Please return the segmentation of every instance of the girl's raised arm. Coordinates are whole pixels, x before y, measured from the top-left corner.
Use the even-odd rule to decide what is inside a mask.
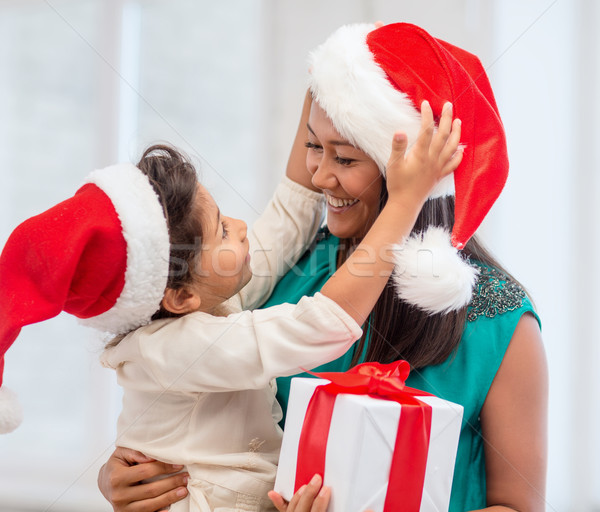
[[[422,123],[418,139],[407,155],[407,136],[402,133],[395,133],[386,173],[388,200],[372,227],[353,253],[322,288],[321,293],[333,300],[341,307],[361,326],[367,318],[394,270],[392,250],[396,244],[400,244],[410,234],[419,213],[434,186],[443,178],[455,170],[462,160],[462,150],[459,146],[461,129],[459,120],[452,121],[452,106],[448,102],[443,110],[438,131],[434,133],[433,113],[428,102],[424,101],[421,107]]]

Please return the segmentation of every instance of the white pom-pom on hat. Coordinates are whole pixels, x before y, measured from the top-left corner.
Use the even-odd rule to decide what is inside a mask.
[[[9,433],[16,429],[21,424],[23,417],[23,411],[15,393],[3,385],[0,389],[0,434],[4,434]]]
[[[445,313],[462,308],[470,301],[478,270],[462,258],[458,250],[452,245],[449,232],[445,228],[429,227],[425,232],[412,235],[393,252],[396,266],[392,277],[399,296],[405,301],[431,314]]]

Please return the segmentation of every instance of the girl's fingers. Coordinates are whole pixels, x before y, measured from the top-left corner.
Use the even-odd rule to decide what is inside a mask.
[[[433,112],[428,101],[424,100],[421,105],[421,125],[420,130],[414,145],[413,151],[424,151],[424,155],[428,153],[434,131],[435,123],[434,124]]]
[[[451,132],[452,126],[452,116],[453,110],[452,103],[446,102],[443,107],[441,116],[437,132],[433,136],[430,148],[430,153],[433,155],[439,155],[446,144]]]
[[[455,119],[452,124],[452,129],[450,134],[445,144],[440,153],[439,160],[444,164],[454,156],[458,148],[460,143],[461,133],[461,119]]]
[[[442,178],[450,174],[455,171],[460,164],[463,158],[464,154],[464,148],[460,146],[451,158],[442,168]]]
[[[393,171],[395,169],[400,165],[404,165],[405,158],[408,142],[407,135],[402,132],[396,132],[393,137],[392,144],[392,149],[390,157],[386,166],[386,169]]]

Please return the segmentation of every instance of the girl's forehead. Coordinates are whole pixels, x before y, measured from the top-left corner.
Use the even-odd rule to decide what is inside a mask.
[[[210,193],[201,183],[197,183],[197,192],[196,197],[198,202],[204,210],[213,210],[218,211],[218,206],[216,202]]]
[[[197,183],[196,204],[197,212],[201,212],[202,219],[205,229],[214,230],[214,227],[218,221],[219,212],[219,208],[211,194],[208,191],[201,183]]]

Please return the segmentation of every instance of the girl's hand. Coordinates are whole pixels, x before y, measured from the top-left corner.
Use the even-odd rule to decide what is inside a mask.
[[[187,473],[178,474],[148,483],[142,483],[146,480],[171,474],[180,471],[184,467],[157,461],[148,457],[137,451],[118,446],[109,459],[100,470],[98,478],[98,486],[103,495],[111,504],[115,512],[153,512],[166,509],[170,505],[184,498],[187,494]]]
[[[429,195],[432,189],[440,180],[454,171],[462,161],[463,151],[459,145],[461,133],[461,127],[459,118],[452,121],[452,103],[445,103],[437,132],[434,134],[434,122],[432,110],[428,102],[424,101],[421,106],[422,123],[417,140],[407,154],[407,135],[398,131],[394,136],[392,147],[392,154],[387,166],[386,177],[389,200],[403,202],[410,201],[423,203]]]
[[[301,487],[292,498],[290,502],[285,501],[276,491],[271,491],[267,494],[279,512],[326,512],[330,500],[331,494],[330,488],[322,485],[322,479],[319,475],[315,475],[308,484]],[[368,510],[364,512],[372,512],[374,511]]]

